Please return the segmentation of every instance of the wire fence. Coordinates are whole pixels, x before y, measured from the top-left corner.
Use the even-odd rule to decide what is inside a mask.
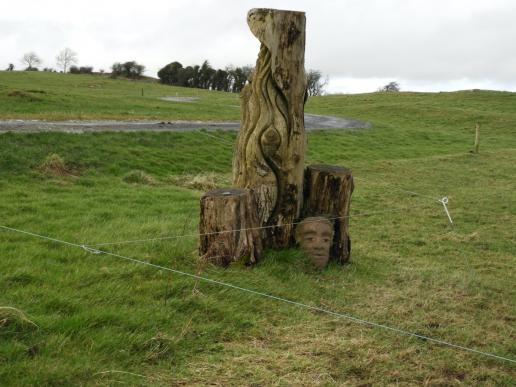
[[[412,196],[417,196],[425,198],[432,200],[441,204],[450,224],[453,225],[453,221],[450,213],[448,208],[449,198],[446,196],[432,196],[427,194],[423,194],[412,190],[408,190],[398,185],[390,183],[389,187],[400,192],[403,192]],[[234,141],[230,141],[219,137],[202,130],[196,132],[201,133],[209,137],[226,146],[234,147],[235,143]],[[353,176],[353,179],[367,182],[372,184],[371,180],[365,179],[362,177],[357,177]]]
[[[56,238],[3,225],[0,225],[1,229],[26,235],[72,247],[80,248],[90,253],[97,254],[102,254],[139,264],[144,265],[201,281],[236,290],[279,302],[291,305],[308,310],[322,313],[363,325],[373,328],[377,328],[405,336],[412,337],[443,346],[511,363],[516,363],[515,359],[484,351],[432,337],[371,321],[348,314],[339,312],[289,299],[224,282],[216,279],[210,278],[160,265],[136,258],[122,255],[103,250],[95,249],[90,248],[84,245],[66,241]]]
[[[298,225],[301,221],[286,223],[279,225],[260,226],[256,227],[225,230],[207,233],[197,233],[177,235],[167,235],[158,237],[143,239],[128,240],[97,243],[94,244],[90,243],[84,245],[88,247],[99,247],[113,245],[133,244],[136,243],[153,242],[166,240],[184,238],[194,238],[204,236],[221,234],[234,233],[245,231],[258,230],[291,226]],[[331,221],[349,218],[364,217],[373,216],[379,214],[402,212],[406,212],[418,208],[426,207],[426,204],[421,204],[416,206],[378,211],[373,212],[359,213],[351,215],[336,217],[327,217],[326,219]],[[312,220],[311,222],[319,222],[322,220]]]
[[[166,271],[179,275],[261,297],[316,312],[322,313],[359,324],[392,332],[397,334],[415,338],[447,347],[511,363],[516,363],[515,359],[465,346],[387,325],[364,319],[347,313],[343,313],[270,294],[199,275],[152,263],[144,260],[99,249],[99,247],[180,239],[181,238],[196,238],[207,235],[227,233],[232,233],[249,230],[272,228],[281,226],[263,226],[254,228],[233,229],[210,233],[198,233],[160,236],[154,238],[113,241],[93,244],[75,243],[4,225],[0,225],[1,229],[30,236],[70,247],[79,248],[88,253],[101,255],[101,254]],[[393,189],[414,196],[418,196],[438,203],[443,206],[444,211],[450,223],[453,223],[448,207],[448,198],[424,194],[398,186],[394,184],[388,184]],[[381,211],[366,212],[330,218],[330,220],[359,217],[372,216],[379,214],[408,211],[427,206],[426,203],[402,208],[393,208]],[[203,130],[195,131],[226,146],[233,146],[234,142],[225,139]],[[370,180],[359,177],[354,177],[354,179],[372,183]],[[282,226],[292,226],[300,222],[293,222]]]

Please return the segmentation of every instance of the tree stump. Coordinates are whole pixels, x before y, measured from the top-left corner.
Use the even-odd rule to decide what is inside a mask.
[[[203,195],[200,200],[200,243],[199,252],[202,259],[219,265],[226,266],[233,262],[243,260],[246,265],[254,264],[260,259],[262,252],[262,245],[257,215],[253,197],[249,190],[243,189],[228,188],[212,190]]]
[[[350,170],[342,167],[326,165],[313,165],[307,167],[305,171],[304,204],[303,213],[304,217],[311,216],[326,216],[329,218],[338,218],[333,220],[335,229],[333,244],[331,250],[330,255],[332,259],[336,259],[340,263],[344,263],[348,261],[350,257],[351,244],[348,232],[350,201],[354,186],[353,178]]]
[[[267,226],[264,230],[265,241],[268,246],[279,248],[291,246],[294,240],[292,223],[297,219],[301,211],[304,167],[305,140],[304,121],[304,106],[306,91],[306,78],[304,66],[305,40],[305,27],[306,21],[304,12],[285,11],[270,9],[252,9],[248,14],[247,21],[250,29],[262,44],[252,77],[241,93],[241,127],[237,138],[236,149],[233,161],[233,180],[235,186],[252,190],[257,208],[260,225]]]

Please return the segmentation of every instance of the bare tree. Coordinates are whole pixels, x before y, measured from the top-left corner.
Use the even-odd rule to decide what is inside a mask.
[[[324,94],[324,89],[328,83],[328,78],[322,80],[322,73],[318,70],[314,70],[310,69],[306,74],[307,80],[307,92],[309,96],[318,96]]]
[[[379,92],[398,92],[400,91],[400,87],[398,83],[393,81],[386,85],[378,89]]]
[[[67,69],[70,65],[78,63],[77,62],[77,53],[70,49],[70,48],[66,48],[61,51],[57,57],[56,56],[57,65],[63,69],[63,73],[66,73]]]
[[[31,52],[24,54],[22,58],[21,57],[21,62],[27,65],[27,69],[25,70],[31,70],[36,69],[38,65],[42,63],[41,59],[34,52]]]

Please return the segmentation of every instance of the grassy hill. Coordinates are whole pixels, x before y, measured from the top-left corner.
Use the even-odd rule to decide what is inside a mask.
[[[120,119],[124,120],[141,119],[210,120],[239,119],[239,102],[237,94],[169,86],[151,80],[137,81],[125,79],[112,79],[106,75],[87,75],[38,72],[4,72],[0,73],[0,118],[23,118],[57,120],[80,119]],[[187,96],[200,98],[194,103],[171,102],[159,99],[166,96]]]
[[[107,251],[263,292],[515,359],[514,327],[516,315],[514,230],[516,223],[516,101],[514,93],[485,92],[372,94],[332,96],[309,99],[308,112],[357,118],[373,122],[372,129],[356,131],[334,130],[309,133],[307,163],[324,162],[352,167],[356,181],[350,223],[353,262],[343,267],[333,264],[323,271],[314,271],[298,250],[272,251],[252,270],[237,265],[226,269],[202,265],[197,260],[197,237],[190,237],[103,246]],[[366,326],[105,255],[1,229],[0,234],[0,380],[2,385],[177,385],[181,384],[258,385],[514,385],[516,375],[513,364]],[[233,133],[196,131],[187,133],[45,133],[0,135],[0,224],[79,244],[91,244],[197,233],[199,195],[208,188],[230,184]],[[238,119],[238,95],[146,84],[141,98],[142,83],[96,77],[38,73],[0,73],[0,117],[47,118],[124,118],[123,112],[135,112],[126,118],[199,119]],[[159,101],[160,95],[200,95],[200,101],[190,104]],[[482,127],[480,154],[471,154],[476,122]],[[454,226],[450,227],[438,199],[448,195]],[[41,98],[31,102],[25,93]],[[23,96],[8,96],[17,89]],[[99,90],[87,85],[102,84]]]

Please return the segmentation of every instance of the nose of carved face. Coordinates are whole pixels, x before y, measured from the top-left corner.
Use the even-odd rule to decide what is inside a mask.
[[[311,262],[318,268],[325,267],[329,259],[330,243],[315,238],[315,239],[303,242],[305,243],[301,243],[301,247],[310,258]]]
[[[316,254],[323,254],[329,250],[321,243],[316,241],[312,242],[314,243],[306,244],[304,249],[311,253]]]

